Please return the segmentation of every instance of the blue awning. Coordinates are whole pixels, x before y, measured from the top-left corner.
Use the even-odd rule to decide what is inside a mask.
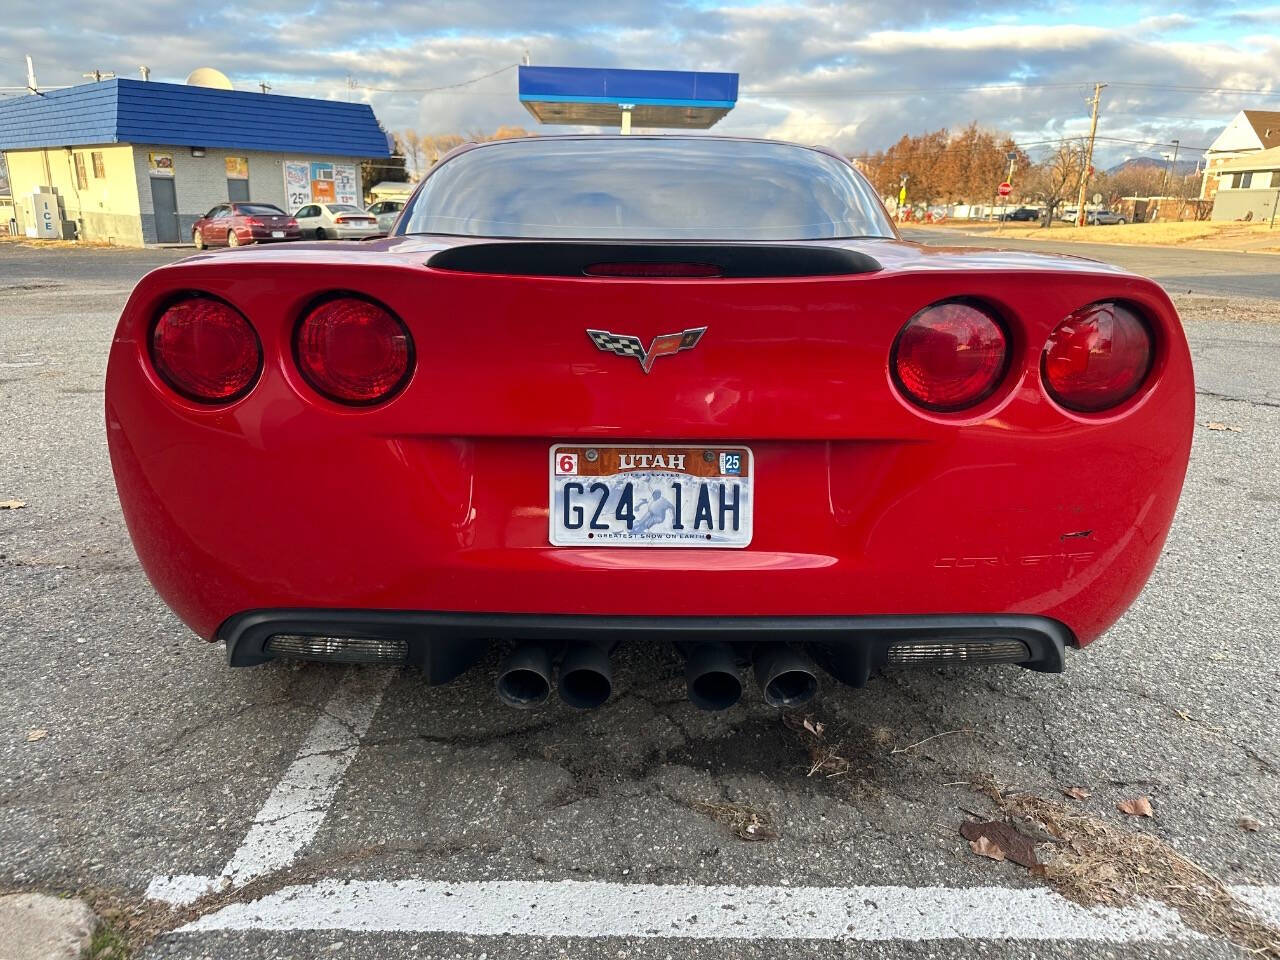
[[[532,115],[542,123],[599,126],[620,126],[623,109],[631,110],[633,125],[640,127],[703,129],[711,127],[736,105],[739,76],[735,73],[721,73],[565,67],[521,66],[519,70],[519,98]]]

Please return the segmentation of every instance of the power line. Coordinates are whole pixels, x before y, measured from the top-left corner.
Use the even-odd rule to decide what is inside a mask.
[[[1073,136],[1032,141],[997,141],[996,145],[1001,148],[1007,143],[1017,149],[1045,146],[1076,142],[1081,143],[1087,139],[1087,133]],[[1147,147],[1174,146],[1175,141],[1137,140],[1099,135],[1094,138],[1100,142],[1108,142],[1141,145]],[[957,149],[952,143],[927,151],[921,151],[908,155],[915,159],[926,159],[939,156]],[[866,161],[873,161],[885,159],[886,151],[876,153],[869,153],[850,155],[850,159]],[[1190,147],[1183,144],[1180,149],[1191,151],[1205,151],[1208,147]],[[985,148],[975,145],[968,150],[971,155]]]
[[[369,86],[353,80],[354,85],[362,89],[378,92],[431,93],[461,88],[498,75],[516,68],[520,64],[512,63],[493,71],[471,79],[450,84],[431,87],[385,87]],[[509,93],[495,93],[490,95],[509,96]]]
[[[1266,90],[1235,87],[1207,86],[1202,86],[1182,84],[1159,84],[1131,81],[1112,81],[1112,85],[1116,86],[1200,92],[1245,94],[1256,96],[1275,97],[1280,96],[1280,90],[1272,89]]]
[[[852,94],[846,90],[791,90],[747,89],[742,92],[742,99],[776,100],[781,99],[853,99],[870,96],[897,96],[909,94],[982,92],[1012,92],[1089,87],[1086,81],[1034,81],[1030,82],[1004,82],[973,84],[856,89]],[[1112,86],[1174,91],[1216,93],[1262,97],[1280,97],[1280,90],[1273,90],[1237,87],[1150,83],[1134,81],[1109,81]],[[477,77],[455,83],[426,87],[374,86],[356,82],[357,87],[374,92],[422,94],[456,90],[504,73],[520,65],[513,63]],[[472,96],[509,96],[505,91],[475,91],[462,94]]]
[[[1083,81],[1059,81],[1055,82],[1005,82],[957,86],[951,85],[913,87],[856,89],[853,93],[846,91],[763,90],[747,89],[743,94],[745,98],[773,99],[811,99],[830,98],[853,99],[863,96],[896,95],[915,93],[979,92],[1005,91],[1016,92],[1022,90],[1085,87],[1091,85]],[[1109,81],[1109,85],[1180,91],[1222,93],[1269,97],[1280,97],[1280,90],[1271,90],[1236,87],[1149,83],[1133,81]]]
[[[897,95],[911,93],[961,92],[1035,89],[1080,87],[1086,85],[1080,81],[1034,83],[1008,82],[955,86],[911,87],[867,89],[858,89],[852,93],[848,91],[761,90],[747,89],[743,96],[763,99],[818,98],[835,98],[852,99],[866,95]]]

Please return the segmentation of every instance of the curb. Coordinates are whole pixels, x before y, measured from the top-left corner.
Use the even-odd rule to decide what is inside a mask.
[[[0,896],[0,960],[77,960],[87,954],[99,920],[84,901],[31,893]]]

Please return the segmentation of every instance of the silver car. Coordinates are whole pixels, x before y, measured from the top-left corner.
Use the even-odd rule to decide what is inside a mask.
[[[335,203],[306,204],[294,213],[304,239],[364,239],[382,235],[376,217],[351,204]]]
[[[366,208],[366,212],[372,214],[376,217],[380,231],[384,233],[389,233],[401,211],[405,205],[405,201],[395,200],[386,200],[376,202]]]
[[[1088,214],[1088,223],[1095,225],[1124,225],[1127,221],[1126,217],[1113,211],[1099,209]]]

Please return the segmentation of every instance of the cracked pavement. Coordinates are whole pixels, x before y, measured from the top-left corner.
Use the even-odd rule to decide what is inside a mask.
[[[556,705],[529,714],[507,710],[492,695],[494,656],[454,684],[430,689],[412,671],[396,671],[318,832],[293,864],[217,901],[243,900],[289,884],[321,880],[595,880],[644,883],[1037,887],[1041,882],[1014,866],[974,857],[957,832],[968,811],[992,812],[974,777],[1047,793],[1080,785],[1094,792],[1082,807],[1112,823],[1152,832],[1231,884],[1280,884],[1280,660],[1280,302],[1223,295],[1230,274],[1214,274],[1214,288],[1176,297],[1191,341],[1199,393],[1193,458],[1175,528],[1147,589],[1120,623],[1056,677],[1006,667],[891,673],[856,692],[829,682],[813,712],[848,765],[840,776],[811,775],[813,738],[752,698],[724,714],[703,714],[686,701],[677,658],[667,649],[623,648],[616,659],[616,695],[603,710],[581,713]],[[0,498],[25,500],[25,509],[0,511],[0,662],[6,689],[0,704],[0,889],[78,891],[138,905],[154,876],[220,874],[338,686],[342,669],[281,664],[231,671],[221,649],[196,641],[155,596],[133,557],[116,501],[102,430],[102,379],[109,339],[132,282],[169,252],[40,250],[0,244],[0,299],[6,320],[0,355]],[[515,944],[469,935],[238,931],[162,936],[144,949],[147,957],[259,957],[337,954],[352,957],[767,957],[783,949],[765,942],[529,937]],[[948,940],[928,943],[930,956],[1075,957],[1079,944]],[[748,844],[709,811],[708,804],[735,804],[767,814],[779,838]],[[1095,944],[1091,956],[1178,956],[1185,944]],[[1157,816],[1143,824],[1124,823],[1114,804],[1136,794],[1151,795]],[[786,943],[787,956],[843,956],[850,947],[820,942]],[[859,943],[859,956],[917,956],[918,943]],[[171,929],[192,914],[155,908],[155,929]],[[1230,945],[1208,940],[1197,956],[1238,956]],[[1172,277],[1196,276],[1195,254],[1185,254]],[[1272,282],[1249,274],[1235,293],[1252,293]],[[1280,260],[1241,256],[1250,269],[1265,271]],[[1262,822],[1259,832],[1242,831],[1242,817]]]

